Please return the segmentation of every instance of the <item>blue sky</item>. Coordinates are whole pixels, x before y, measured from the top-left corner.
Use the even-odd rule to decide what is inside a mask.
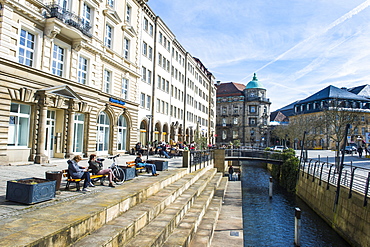
[[[230,1],[212,0],[149,0],[148,5],[168,26],[185,49],[195,57],[199,58],[203,63],[214,75],[220,82],[236,82],[246,84],[251,80],[255,72],[259,80],[267,90],[267,96],[272,103],[271,107],[272,111],[313,94],[329,85],[340,87],[352,87],[366,84],[370,84],[370,0],[234,0]]]

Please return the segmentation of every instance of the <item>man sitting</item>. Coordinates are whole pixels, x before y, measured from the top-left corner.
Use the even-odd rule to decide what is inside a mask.
[[[143,154],[139,153],[136,158],[135,161],[137,167],[146,167],[147,169],[151,169],[153,177],[154,176],[160,175],[156,173],[156,165],[154,164],[146,163],[141,159],[142,155]]]

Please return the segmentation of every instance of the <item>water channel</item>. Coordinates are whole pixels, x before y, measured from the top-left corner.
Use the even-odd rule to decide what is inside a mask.
[[[274,182],[273,191],[273,197],[269,199],[269,180],[270,174],[263,164],[259,165],[253,164],[241,163],[242,174],[243,212],[244,246],[294,246],[294,223],[295,207],[300,208],[302,212],[301,227],[301,246],[318,247],[318,246],[333,247],[351,246],[342,238],[322,219],[300,199],[292,193],[289,193]]]

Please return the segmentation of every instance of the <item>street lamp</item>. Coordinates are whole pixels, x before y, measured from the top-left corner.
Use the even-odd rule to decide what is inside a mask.
[[[150,135],[151,119],[153,116],[151,115],[146,115],[146,116],[148,119],[148,127],[147,142],[147,159],[148,161],[149,153],[149,149]]]

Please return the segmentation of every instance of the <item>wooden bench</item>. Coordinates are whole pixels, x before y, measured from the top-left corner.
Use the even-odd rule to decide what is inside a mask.
[[[144,169],[146,172],[146,167],[136,167],[136,162],[134,161],[127,161],[126,164],[127,167],[135,167],[136,171],[136,174],[134,175],[137,175],[137,171],[142,172]]]
[[[72,178],[70,174],[69,173],[68,169],[64,169],[66,170],[62,170],[63,177],[65,177],[67,182],[66,185],[66,190],[69,190],[70,186],[70,183],[75,183],[77,191],[80,191],[80,181],[84,180],[82,179],[76,179]],[[100,180],[100,181],[103,186],[103,182],[105,178],[108,175],[90,175],[90,179],[93,181],[94,180]]]

